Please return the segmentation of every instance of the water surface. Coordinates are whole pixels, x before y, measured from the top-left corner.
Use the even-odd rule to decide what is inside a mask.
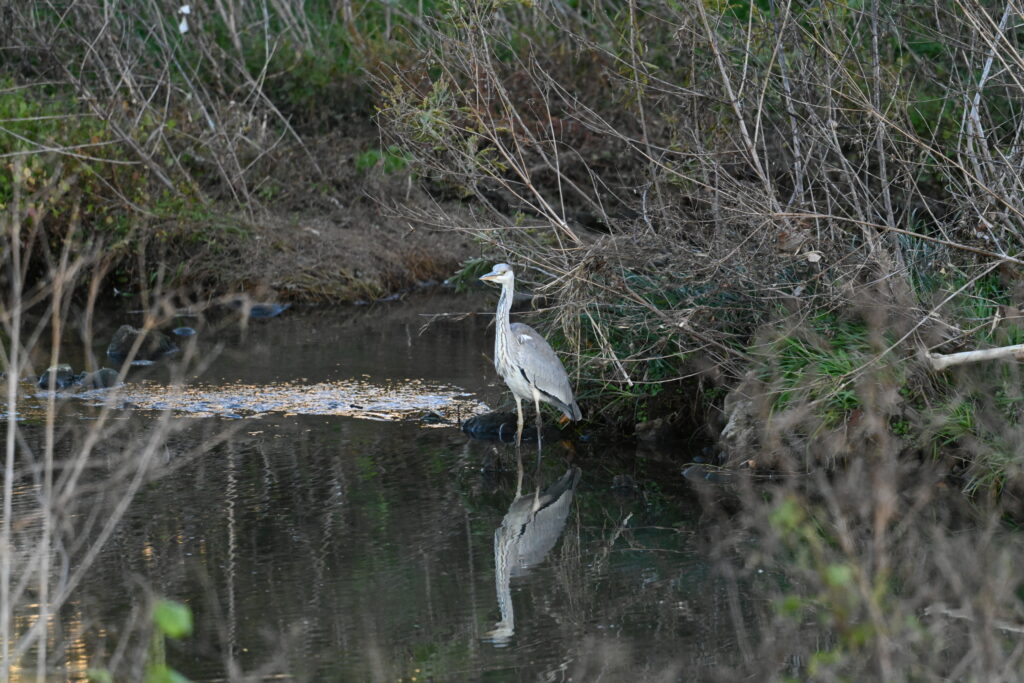
[[[175,360],[132,371],[116,413],[144,424],[168,414],[177,427],[167,447],[167,471],[140,490],[122,522],[54,628],[54,648],[64,647],[62,676],[82,678],[87,667],[129,657],[121,649],[138,629],[138,606],[153,593],[188,604],[196,617],[195,635],[168,645],[168,664],[193,680],[274,677],[311,681],[679,680],[735,663],[740,654],[733,621],[742,613],[734,588],[715,576],[695,539],[701,511],[695,496],[663,454],[625,452],[597,443],[547,443],[537,472],[532,450],[526,450],[525,478],[517,480],[515,450],[508,445],[470,440],[456,427],[423,422],[424,413],[454,419],[492,408],[509,408],[512,403],[490,364],[491,334],[487,315],[439,322],[420,334],[426,312],[490,309],[492,299],[438,296],[361,310],[291,309],[278,318],[204,330],[186,340],[206,366],[187,375],[184,385],[169,385]],[[62,420],[87,419],[103,400],[103,391],[62,399]],[[548,488],[568,476],[574,482],[553,507],[534,510]],[[103,331],[79,359],[102,357]],[[634,489],[613,488],[613,477],[626,473],[638,484]],[[191,457],[191,446],[217,442],[208,452]],[[106,323],[112,329],[123,322],[112,313]]]

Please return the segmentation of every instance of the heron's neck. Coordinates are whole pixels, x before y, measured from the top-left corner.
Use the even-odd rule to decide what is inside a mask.
[[[500,351],[500,346],[507,340],[511,339],[510,324],[510,312],[512,305],[514,282],[510,282],[503,283],[496,314],[496,358]]]

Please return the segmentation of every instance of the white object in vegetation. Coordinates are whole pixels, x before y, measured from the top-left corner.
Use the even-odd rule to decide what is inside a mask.
[[[187,16],[191,13],[190,5],[181,5],[178,11],[182,16],[178,29],[181,34],[184,34],[188,32],[189,28],[187,20]]]

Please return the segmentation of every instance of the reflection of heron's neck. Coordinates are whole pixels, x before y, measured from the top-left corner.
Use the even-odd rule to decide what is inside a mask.
[[[511,637],[514,632],[514,616],[510,586],[512,564],[515,560],[512,556],[517,540],[515,530],[507,528],[504,523],[495,531],[494,540],[495,568],[495,578],[497,597],[501,619],[491,633],[491,637],[500,642]]]

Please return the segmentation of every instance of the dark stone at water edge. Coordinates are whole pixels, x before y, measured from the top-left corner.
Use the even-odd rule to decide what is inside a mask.
[[[247,313],[250,318],[258,319],[271,318],[275,317],[291,307],[291,304],[271,303],[273,302],[261,303],[252,303],[246,298],[240,298],[232,301],[228,304],[231,308],[242,311]]]
[[[255,318],[268,318],[275,317],[284,311],[290,308],[291,304],[285,304],[267,303],[265,304],[253,304],[249,310],[250,317]]]
[[[473,438],[484,440],[491,440],[510,443],[515,441],[517,424],[517,417],[515,412],[492,412],[470,418],[463,423],[462,430]],[[524,428],[522,437],[524,441],[536,439],[536,429],[528,423]]]
[[[81,381],[83,387],[89,389],[108,388],[118,385],[118,372],[110,368],[103,368],[94,372],[83,374]]]
[[[39,377],[38,386],[44,389],[48,389],[50,385],[51,377],[54,377],[54,385],[56,389],[62,389],[71,385],[75,379],[75,375],[70,365],[66,364],[61,364],[48,369]]]
[[[154,360],[178,351],[178,347],[164,334],[155,330],[150,330],[141,344],[135,358],[143,360]],[[115,333],[106,351],[108,357],[117,362],[122,362],[126,359],[136,340],[142,331],[127,325],[122,325]]]

